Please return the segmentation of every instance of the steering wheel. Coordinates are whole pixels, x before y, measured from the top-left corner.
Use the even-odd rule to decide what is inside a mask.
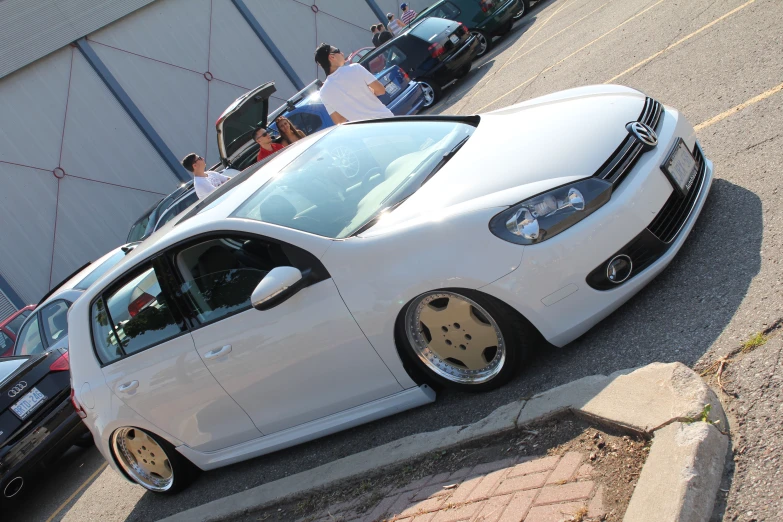
[[[382,169],[379,167],[373,167],[367,171],[363,178],[361,184],[362,186],[362,190],[366,193],[386,179]]]
[[[331,152],[334,161],[334,165],[340,169],[346,178],[351,179],[358,175],[360,166],[360,162],[358,157],[354,151],[344,146],[339,146],[334,148]]]

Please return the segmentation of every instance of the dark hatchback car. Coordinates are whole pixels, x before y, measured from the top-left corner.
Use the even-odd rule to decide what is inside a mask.
[[[438,17],[461,22],[467,27],[471,34],[477,38],[479,46],[476,56],[482,56],[491,48],[493,37],[502,36],[511,31],[517,13],[525,10],[527,4],[518,0],[442,0],[419,13],[419,17]]]
[[[197,199],[193,190],[193,181],[189,181],[184,183],[173,192],[156,203],[146,211],[142,215],[132,226],[126,239],[126,243],[131,243],[144,240],[156,230],[158,221],[168,209],[178,204],[182,210],[191,204]],[[178,201],[182,197],[192,193],[193,197],[185,203]]]
[[[478,39],[470,34],[466,26],[462,23],[440,18],[426,18],[413,24],[401,34],[372,51],[365,54],[359,63],[374,74],[392,65],[397,65],[414,80],[421,84],[430,106],[440,97],[442,88],[469,73],[472,61],[478,51]]]
[[[13,498],[29,485],[32,478],[73,444],[86,445],[88,431],[71,400],[70,367],[67,349],[57,349],[36,355],[7,357],[0,360],[0,485],[1,501]]]

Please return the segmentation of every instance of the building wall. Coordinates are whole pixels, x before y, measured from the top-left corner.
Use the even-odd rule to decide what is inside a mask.
[[[0,276],[24,302],[33,302],[75,269],[123,242],[133,221],[181,182],[76,46],[66,45],[0,79],[0,221],[3,231],[0,252]],[[263,82],[275,80],[277,92],[270,105],[275,107],[298,90],[231,0],[158,0],[152,3],[136,0],[137,10],[86,35],[88,44],[177,159],[192,151],[205,157],[209,165],[218,161],[214,121],[235,98]],[[320,73],[312,58],[316,45],[326,41],[346,52],[371,45],[370,25],[378,21],[366,0],[244,0],[245,4],[305,85]],[[399,1],[377,0],[383,12],[399,13]],[[13,44],[0,37],[0,54]],[[18,8],[24,0],[13,0],[4,6]],[[64,36],[48,32],[51,41]]]

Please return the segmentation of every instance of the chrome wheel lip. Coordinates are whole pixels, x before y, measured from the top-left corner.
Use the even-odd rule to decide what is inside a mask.
[[[478,39],[479,43],[479,49],[476,56],[482,56],[486,53],[488,46],[488,41],[484,34],[478,31],[472,31],[471,33]]]
[[[129,451],[125,437],[129,431],[134,430],[142,432],[146,434],[143,430],[133,427],[125,427],[115,431],[112,436],[112,448],[116,459],[118,463],[122,468],[135,482],[151,491],[158,492],[164,492],[170,490],[174,482],[174,473],[173,468],[169,478],[162,480],[155,479],[145,470],[143,465],[138,463],[134,457],[132,462],[128,457]],[[153,441],[150,442],[155,445],[156,450],[170,462],[168,455],[162,447]]]
[[[505,366],[506,358],[506,345],[502,334],[495,320],[486,310],[473,300],[457,293],[445,291],[422,294],[412,301],[405,314],[405,329],[407,338],[415,354],[424,365],[437,375],[453,383],[475,385],[485,383],[496,377]],[[497,336],[497,351],[493,359],[485,368],[478,370],[470,370],[463,368],[459,368],[441,359],[434,351],[430,349],[421,329],[419,320],[423,306],[432,301],[441,298],[456,298],[466,302],[477,309],[490,323]]]
[[[427,82],[420,82],[422,86],[422,89],[424,97],[424,102],[423,107],[430,107],[434,102],[435,95],[434,90]]]

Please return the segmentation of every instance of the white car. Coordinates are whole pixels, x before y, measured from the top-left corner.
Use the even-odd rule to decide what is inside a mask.
[[[72,382],[76,401],[106,461],[127,478],[155,492],[172,492],[185,486],[196,469],[208,470],[254,457],[435,400],[432,384],[480,392],[506,383],[540,335],[559,347],[578,337],[625,302],[665,268],[683,244],[705,202],[714,173],[689,124],[677,111],[622,86],[595,86],[562,92],[478,116],[425,116],[352,123],[329,128],[289,146],[267,162],[249,168],[149,238],[85,293],[70,312]],[[351,178],[332,152],[349,146],[369,169]]]

